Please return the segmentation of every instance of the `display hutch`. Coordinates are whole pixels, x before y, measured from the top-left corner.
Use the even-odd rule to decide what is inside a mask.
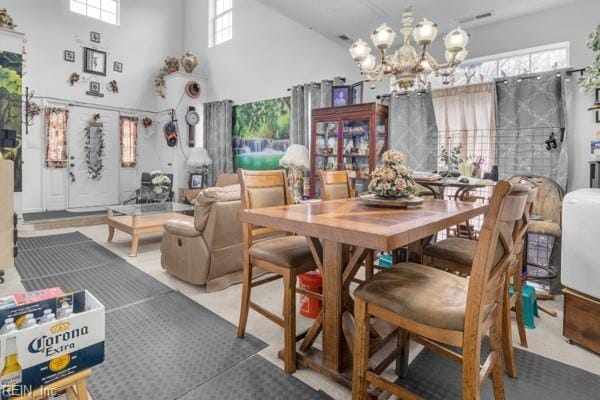
[[[388,146],[388,107],[377,103],[367,103],[346,106],[312,109],[311,139],[311,161],[310,194],[311,198],[318,198],[320,194],[319,170],[348,170],[356,193],[360,193],[367,190],[370,174],[381,161],[381,156]]]

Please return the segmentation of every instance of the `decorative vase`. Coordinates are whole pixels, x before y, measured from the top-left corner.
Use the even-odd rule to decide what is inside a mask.
[[[189,51],[182,56],[181,60],[181,64],[186,73],[192,73],[198,64],[198,59],[194,54]]]
[[[410,198],[416,192],[416,185],[409,170],[404,163],[404,155],[398,151],[392,150],[388,150],[382,156],[383,165],[376,168],[371,174],[371,178],[368,188],[370,193],[381,199],[387,199]]]

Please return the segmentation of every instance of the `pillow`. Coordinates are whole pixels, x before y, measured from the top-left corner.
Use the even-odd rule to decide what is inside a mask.
[[[210,203],[224,201],[231,201],[240,200],[240,196],[241,188],[239,184],[235,184],[222,187],[215,187],[207,188],[201,191],[198,195],[195,200],[196,204],[206,203]]]

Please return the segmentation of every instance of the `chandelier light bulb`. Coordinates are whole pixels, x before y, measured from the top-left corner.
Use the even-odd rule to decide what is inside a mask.
[[[372,33],[371,38],[374,45],[378,48],[383,50],[389,48],[392,44],[394,40],[396,33],[385,23],[380,26]]]
[[[461,50],[465,48],[468,42],[469,38],[468,34],[463,30],[459,27],[447,33],[445,40],[445,45],[446,49],[451,51],[454,50]]]
[[[374,56],[372,54],[368,54],[362,62],[360,62],[360,67],[362,71],[367,72],[372,72],[375,68],[376,64],[376,60]]]
[[[371,49],[366,42],[361,39],[359,39],[353,43],[349,50],[351,55],[355,62],[361,62],[371,53]]]
[[[434,41],[437,35],[438,31],[437,24],[425,18],[420,22],[418,23],[413,31],[413,37],[416,43],[420,45],[428,44]]]

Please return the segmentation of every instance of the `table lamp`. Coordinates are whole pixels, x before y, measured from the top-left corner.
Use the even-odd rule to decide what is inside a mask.
[[[190,154],[187,160],[186,164],[189,170],[190,174],[194,173],[202,175],[202,183],[201,187],[205,186],[206,179],[208,171],[208,166],[212,165],[212,160],[208,153],[207,149],[200,147],[195,147],[190,150]]]
[[[280,159],[279,164],[280,166],[288,169],[288,176],[290,188],[292,192],[293,202],[298,204],[302,198],[302,191],[304,170],[305,171],[309,170],[310,166],[309,155],[308,149],[304,146],[295,144],[288,147],[284,156]]]

